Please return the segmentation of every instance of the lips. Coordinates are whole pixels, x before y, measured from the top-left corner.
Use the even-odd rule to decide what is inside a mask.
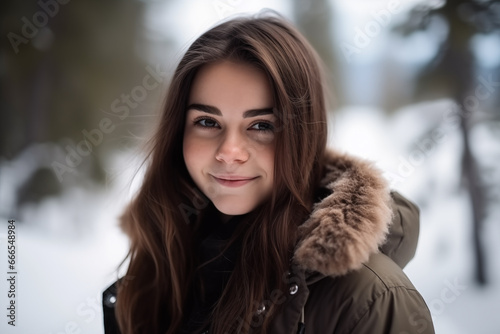
[[[251,177],[232,175],[212,175],[213,178],[220,184],[224,186],[231,187],[239,187],[247,184],[258,178],[259,177]]]

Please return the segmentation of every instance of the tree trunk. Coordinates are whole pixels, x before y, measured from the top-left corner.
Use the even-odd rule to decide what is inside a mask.
[[[461,130],[463,141],[463,153],[462,162],[463,174],[471,204],[473,224],[473,245],[475,264],[475,272],[474,277],[477,283],[482,286],[487,284],[485,264],[485,256],[483,246],[481,240],[481,235],[483,223],[485,216],[485,206],[484,191],[481,181],[479,167],[471,151],[469,135],[469,127],[467,118],[461,116]]]

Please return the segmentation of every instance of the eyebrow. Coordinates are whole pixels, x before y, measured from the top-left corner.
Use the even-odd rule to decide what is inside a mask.
[[[220,110],[216,107],[208,105],[193,103],[195,104],[188,105],[187,110],[193,109],[212,114],[220,116],[222,116],[222,114]],[[273,109],[275,108],[262,108],[260,109],[252,109],[248,110],[243,113],[243,118],[246,118],[259,116],[263,115],[274,114]]]

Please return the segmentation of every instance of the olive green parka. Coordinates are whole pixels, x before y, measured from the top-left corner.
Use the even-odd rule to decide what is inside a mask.
[[[396,192],[390,192],[387,183],[376,168],[367,161],[329,150],[325,160],[325,173],[320,185],[320,195],[308,219],[299,228],[299,239],[294,254],[290,271],[283,278],[289,286],[288,291],[273,291],[269,299],[262,302],[249,326],[257,331],[264,321],[271,302],[280,305],[279,312],[273,317],[269,333],[274,334],[381,334],[434,333],[432,318],[424,300],[402,270],[415,254],[419,231],[419,211],[415,205]],[[103,293],[104,320],[106,333],[118,333],[114,312],[114,302],[116,298],[116,288],[115,284]]]

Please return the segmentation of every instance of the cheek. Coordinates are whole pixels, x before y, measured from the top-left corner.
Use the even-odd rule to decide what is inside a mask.
[[[189,172],[191,173],[198,163],[197,162],[199,157],[196,143],[196,139],[191,136],[188,134],[184,136],[183,143],[183,155],[186,166]]]
[[[186,166],[189,172],[192,173],[198,170],[204,166],[210,159],[211,153],[211,146],[209,141],[194,135],[187,132],[183,139],[183,155]]]

